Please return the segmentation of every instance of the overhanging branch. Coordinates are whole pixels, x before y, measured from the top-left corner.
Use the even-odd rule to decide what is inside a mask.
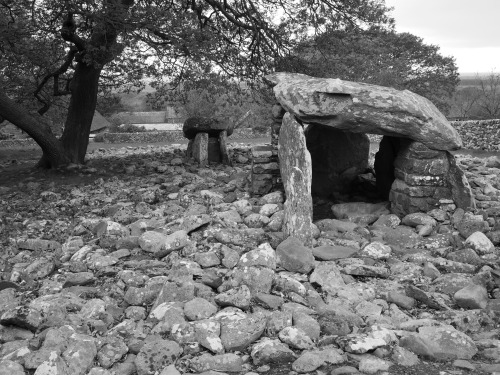
[[[60,96],[70,94],[69,90],[60,91],[59,86],[59,76],[63,74],[68,70],[72,63],[77,52],[78,52],[76,48],[72,46],[69,51],[63,64],[55,71],[45,76],[35,90],[34,95],[37,100],[43,104],[43,107],[38,110],[38,114],[42,115],[47,112],[50,107],[51,102],[46,100],[40,95],[41,91],[48,81],[53,77],[54,79],[53,96]]]

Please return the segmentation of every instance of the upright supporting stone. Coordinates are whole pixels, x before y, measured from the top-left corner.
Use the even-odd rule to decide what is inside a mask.
[[[221,156],[222,162],[225,165],[232,165],[231,161],[230,160],[227,148],[227,133],[224,129],[224,131],[220,132],[218,137],[219,141],[220,152]]]
[[[278,103],[276,103],[272,108],[272,113],[273,123],[271,129],[271,144],[275,147],[277,147],[278,143],[278,139],[281,126],[283,117],[286,113],[282,106]]]
[[[188,141],[188,143],[186,151],[186,155],[185,155],[187,159],[193,158],[193,154],[194,138]]]
[[[396,178],[392,186],[389,198],[391,202],[391,210],[395,213],[401,215],[416,212],[426,212],[439,206],[439,199],[453,199],[457,207],[466,209],[473,207],[474,203],[470,187],[463,173],[456,165],[453,155],[446,151],[433,150],[418,142],[401,139],[401,148],[394,164]]]
[[[281,175],[285,189],[286,199],[284,206],[284,218],[283,231],[288,235],[293,236],[301,240],[305,245],[311,245],[312,241],[312,218],[313,208],[311,192],[312,178],[312,165],[311,156],[306,146],[306,140],[302,126],[287,112],[284,117],[279,137],[278,146],[278,153],[280,161],[280,167]]]
[[[451,153],[447,152],[447,155],[449,164],[448,183],[451,189],[452,197],[454,201],[456,206],[465,210],[470,210],[476,208],[474,197],[470,186],[464,172],[458,167],[455,158]]]
[[[198,162],[200,166],[204,167],[208,165],[208,133],[198,133],[195,137],[193,144],[193,155],[194,159]]]

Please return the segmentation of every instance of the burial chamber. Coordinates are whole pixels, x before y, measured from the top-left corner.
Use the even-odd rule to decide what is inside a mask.
[[[461,138],[442,113],[428,100],[407,90],[402,91],[386,87],[345,81],[338,79],[313,78],[306,75],[290,73],[275,73],[265,77],[273,88],[276,99],[281,107],[281,124],[278,137],[278,153],[281,177],[286,195],[283,231],[308,243],[312,240],[313,195],[322,196],[345,192],[352,188],[352,182],[364,172],[368,165],[370,142],[367,134],[377,134],[382,136],[379,149],[375,156],[376,189],[380,198],[390,201],[390,211],[401,216],[414,212],[426,212],[438,206],[440,200],[446,199],[462,209],[474,208],[474,201],[469,184],[450,151],[460,149],[462,145]]]

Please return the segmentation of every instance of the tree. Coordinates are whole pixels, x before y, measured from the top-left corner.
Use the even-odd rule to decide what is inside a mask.
[[[476,87],[466,87],[460,88],[455,92],[451,101],[450,117],[455,118],[460,120],[464,120],[474,118],[478,115],[478,101],[481,95],[481,90]]]
[[[439,47],[425,44],[422,39],[409,33],[397,33],[392,30],[373,27],[367,30],[350,28],[339,30],[333,29],[304,41],[289,55],[284,58],[279,64],[282,70],[293,71],[319,77],[329,77],[393,87],[399,89],[407,89],[430,99],[442,111],[447,113],[449,109],[449,99],[453,94],[458,83],[458,72],[453,57],[443,57],[439,52]]]
[[[232,80],[217,74],[201,74],[196,78],[186,80],[176,87],[169,85],[158,86],[156,91],[148,96],[149,105],[159,108],[166,102],[175,103],[184,109],[188,117],[209,117],[217,119],[221,123],[225,123],[229,126],[234,126],[237,121],[244,117],[244,123],[251,125],[248,127],[265,127],[269,128],[271,119],[270,113],[274,102],[272,91],[267,85],[254,82],[250,85],[238,80]]]
[[[142,77],[173,77],[179,81],[189,76],[194,66],[206,72],[220,72],[229,77],[252,78],[270,70],[276,57],[282,55],[309,32],[327,27],[340,28],[391,25],[392,21],[386,14],[387,9],[381,0],[372,0],[155,0],[1,0],[0,5],[0,47],[3,53],[0,63],[0,115],[28,133],[41,147],[44,153],[39,166],[54,167],[68,163],[83,163],[88,143],[88,137],[99,89],[108,89],[117,84],[139,85]],[[53,97],[68,93],[70,97],[62,137],[57,139],[41,116],[43,109],[37,114],[25,107],[17,94],[27,86],[22,81],[33,66],[39,76],[44,71],[43,78],[31,78],[27,84],[36,87],[30,92],[39,94],[52,83]],[[9,61],[18,58],[28,63],[12,82],[6,73]],[[39,54],[44,57],[42,68],[38,61],[31,61],[26,57]],[[41,105],[50,107],[53,101],[38,95]]]
[[[486,76],[476,75],[475,85],[461,88],[455,93],[451,102],[452,112],[452,116],[461,119],[495,119],[500,117],[500,74],[493,72]]]
[[[480,95],[477,104],[480,110],[480,116],[485,119],[492,119],[500,117],[500,74],[493,72],[485,78],[479,78],[480,86]]]

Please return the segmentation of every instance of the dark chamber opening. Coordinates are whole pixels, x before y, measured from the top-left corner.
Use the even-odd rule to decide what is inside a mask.
[[[366,134],[347,132],[326,126],[316,125],[309,125],[305,131],[307,148],[311,155],[312,163],[312,185],[311,189],[313,202],[313,221],[334,217],[331,206],[338,203],[355,202],[361,202],[376,203],[388,200],[392,183],[395,179],[394,168],[394,163],[400,148],[400,137],[384,136],[379,144],[371,142]],[[370,164],[370,154],[375,154],[374,163]]]

